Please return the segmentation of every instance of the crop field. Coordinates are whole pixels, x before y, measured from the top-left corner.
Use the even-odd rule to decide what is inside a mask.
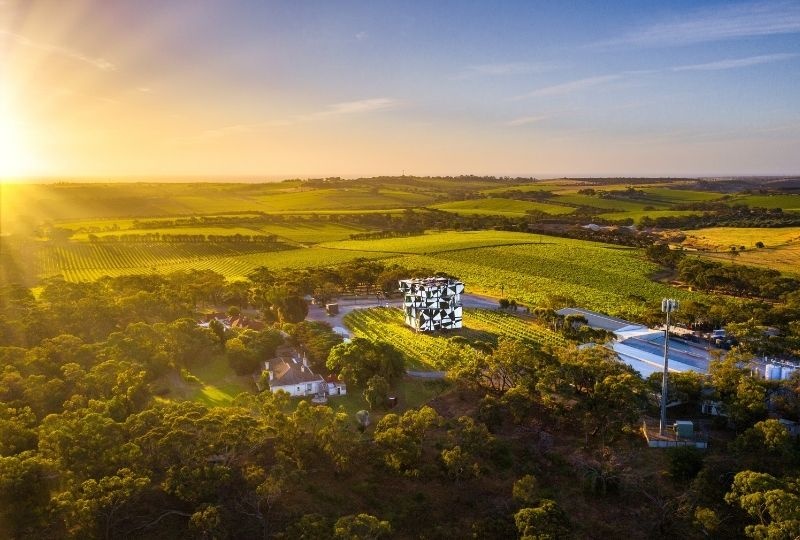
[[[642,211],[648,207],[652,207],[656,209],[666,209],[668,204],[657,201],[649,201],[621,199],[603,198],[595,196],[579,194],[571,194],[557,195],[552,201],[577,206],[586,206],[594,208],[611,210],[626,211]]]
[[[561,335],[549,329],[506,312],[484,309],[465,309],[463,318],[464,326],[470,329],[481,330],[497,335],[511,337],[537,347],[553,348],[565,345],[566,341]]]
[[[436,370],[436,359],[442,348],[444,338],[423,333],[417,333],[405,325],[402,311],[394,308],[373,308],[352,311],[345,316],[344,322],[356,337],[361,337],[388,342],[406,355],[407,369],[416,370]]]
[[[635,317],[667,295],[685,300],[696,294],[653,281],[648,277],[659,268],[644,259],[640,250],[604,246],[603,244],[565,239],[546,237],[546,243],[479,248],[469,250],[434,253],[429,255],[409,255],[396,259],[398,263],[411,267],[425,267],[458,276],[467,283],[468,291],[499,297],[505,296],[533,306],[551,303],[562,305],[577,305],[623,317]]]
[[[746,204],[751,207],[770,208],[781,208],[785,211],[790,212],[800,212],[800,195],[742,195],[733,197],[729,201],[730,204]]]
[[[76,241],[87,241],[90,233],[100,239],[107,236],[156,234],[163,235],[207,235],[224,236],[243,235],[247,236],[274,235],[292,242],[307,244],[348,239],[353,234],[364,232],[368,230],[362,227],[336,223],[305,221],[300,220],[292,224],[285,223],[267,224],[246,224],[226,226],[186,226],[155,228],[134,228],[133,220],[110,221],[104,225],[99,225],[100,221],[86,222],[81,226],[78,222],[61,225],[61,227],[77,230],[110,229],[91,233],[87,232],[78,232],[70,238]]]
[[[195,184],[140,183],[90,184],[33,184],[23,185],[5,184],[1,185],[0,212],[6,225],[11,216],[22,214],[37,221],[85,221],[95,218],[141,218],[233,212],[262,212],[271,213],[296,212],[361,211],[395,209],[425,205],[433,202],[432,194],[390,189],[373,189],[363,186],[356,186],[351,189],[311,189],[303,187],[297,182],[277,182],[276,183],[242,184],[199,183]]]
[[[724,261],[766,267],[785,272],[796,274],[800,273],[800,227],[774,228],[734,228],[721,227],[685,231],[687,237],[682,244],[691,249],[702,250],[699,255]],[[745,250],[733,255],[730,250],[731,246],[745,246]],[[756,242],[763,242],[765,248],[755,248]]]
[[[431,207],[466,215],[474,214],[481,215],[491,214],[492,215],[525,216],[528,211],[536,211],[554,215],[573,213],[575,208],[540,202],[500,198],[486,198],[438,204]]]
[[[436,205],[440,209],[466,214],[523,215],[527,209],[536,210],[555,215],[561,215],[574,212],[574,208],[585,206],[608,211],[598,216],[604,219],[617,220],[630,218],[637,222],[645,216],[653,218],[663,216],[681,216],[697,214],[699,211],[673,210],[674,205],[715,200],[723,198],[722,193],[685,189],[676,189],[665,187],[661,184],[637,184],[636,189],[645,194],[640,198],[606,198],[578,193],[581,190],[591,188],[598,192],[624,191],[630,185],[625,183],[590,186],[574,181],[570,182],[544,182],[487,190],[483,192],[487,194],[515,190],[524,192],[537,191],[550,191],[554,196],[544,202],[534,202],[510,199],[502,199],[472,200],[452,202]]]
[[[264,247],[257,244],[239,243],[156,243],[152,244],[126,243],[82,243],[75,242],[60,246],[43,246],[38,253],[38,273],[43,277],[61,274],[69,281],[90,281],[106,275],[110,276],[143,273],[164,273],[193,269],[209,269],[220,273],[229,279],[241,279],[259,265],[274,268],[299,268],[335,265],[360,257],[379,258],[383,255],[371,252],[332,250],[317,247],[279,251],[264,251]]]
[[[524,192],[541,191],[554,191],[574,188],[574,190],[580,189],[584,187],[582,183],[574,180],[566,179],[560,179],[558,180],[538,181],[527,183],[493,188],[481,190],[481,193],[488,194],[505,192],[511,190]]]
[[[633,210],[631,211],[617,212],[601,213],[598,217],[605,219],[612,220],[633,219],[635,223],[639,223],[645,216],[654,219],[660,217],[671,217],[697,215],[702,215],[703,211],[693,210]]]
[[[352,311],[345,316],[344,321],[355,336],[388,342],[406,354],[408,370],[425,370],[436,369],[436,362],[446,339],[455,336],[462,336],[472,341],[477,340],[495,342],[499,336],[513,337],[536,347],[551,348],[564,345],[566,341],[560,335],[534,323],[526,321],[508,313],[482,309],[464,309],[464,328],[441,334],[433,334],[417,333],[405,325],[402,311],[394,308],[372,308]]]
[[[369,251],[398,254],[434,253],[483,247],[533,243],[541,242],[541,236],[533,234],[501,231],[473,231],[469,232],[450,232],[434,233],[417,236],[371,240],[352,240],[320,244],[321,246],[333,249]]]

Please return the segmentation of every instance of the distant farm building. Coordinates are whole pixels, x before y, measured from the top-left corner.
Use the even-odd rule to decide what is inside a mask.
[[[462,310],[461,295],[464,291],[464,284],[459,281],[447,278],[431,277],[432,278],[400,280],[399,289],[404,295],[404,301],[403,306],[406,324],[416,330],[425,332],[432,331],[457,329],[462,327]]]

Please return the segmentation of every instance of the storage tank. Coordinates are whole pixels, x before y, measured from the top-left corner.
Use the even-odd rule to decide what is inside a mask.
[[[781,366],[770,363],[766,365],[765,372],[765,380],[781,380]]]
[[[785,380],[789,379],[796,368],[787,366],[783,366],[781,372],[781,380]]]

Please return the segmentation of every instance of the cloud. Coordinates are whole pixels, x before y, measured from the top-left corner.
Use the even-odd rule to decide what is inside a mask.
[[[42,51],[87,64],[92,66],[97,69],[104,71],[112,71],[116,70],[115,64],[103,58],[91,57],[85,55],[73,49],[58,46],[47,43],[34,41],[26,37],[16,33],[0,30],[0,36],[5,36],[17,44],[26,47]]]
[[[726,70],[782,61],[798,57],[800,54],[794,53],[782,53],[778,54],[762,55],[736,59],[728,59],[700,64],[671,67],[671,71],[707,71]]]
[[[369,36],[368,32],[362,31],[358,32],[355,36],[356,41],[361,41],[366,40]]]
[[[506,76],[535,73],[540,73],[554,69],[554,66],[547,64],[537,64],[522,62],[510,62],[508,63],[492,63],[467,66],[453,78],[456,79],[469,79],[483,77]]]
[[[538,116],[528,116],[516,118],[505,123],[505,125],[514,127],[519,126],[527,125],[539,122],[549,117],[545,115],[540,115]]]
[[[374,98],[348,102],[343,102],[330,105],[324,110],[309,114],[296,117],[301,121],[311,121],[326,118],[356,114],[362,114],[392,109],[398,107],[400,103],[397,99],[382,97],[384,98]]]
[[[538,89],[526,94],[519,96],[515,99],[523,99],[536,97],[555,96],[564,95],[604,84],[621,78],[620,74],[607,75],[590,77],[567,82]]]
[[[333,104],[320,111],[283,120],[276,120],[252,123],[242,123],[207,129],[195,134],[184,137],[171,138],[166,141],[171,144],[186,144],[201,143],[246,133],[251,133],[269,128],[284,127],[331,118],[349,115],[363,114],[396,108],[402,102],[392,98],[374,98]]]
[[[699,9],[685,16],[647,26],[620,38],[601,43],[598,45],[634,45],[650,47],[667,46],[675,46],[756,36],[762,36],[800,32],[800,2],[766,2],[731,4]]]

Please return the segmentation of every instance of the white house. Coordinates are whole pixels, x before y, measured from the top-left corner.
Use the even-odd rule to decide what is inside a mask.
[[[264,371],[269,372],[269,385],[270,391],[275,392],[282,390],[293,396],[298,397],[322,394],[327,394],[328,384],[321,375],[313,373],[306,360],[300,360],[294,357],[284,357],[269,360],[264,363]]]

